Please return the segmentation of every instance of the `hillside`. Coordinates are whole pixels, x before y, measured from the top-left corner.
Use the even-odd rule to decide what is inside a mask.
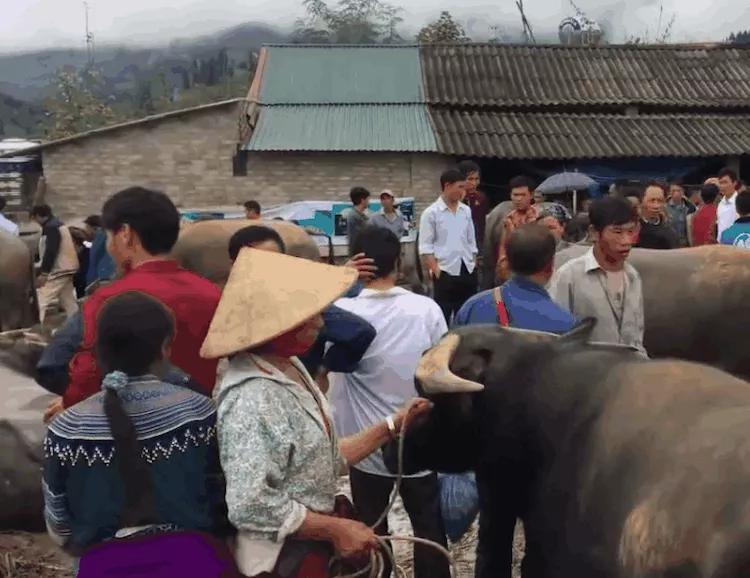
[[[40,137],[44,131],[43,125],[46,119],[43,108],[34,104],[22,101],[0,93],[0,138]]]
[[[244,94],[248,87],[249,75],[254,69],[257,53],[263,44],[285,42],[287,34],[265,25],[248,23],[210,35],[189,39],[179,39],[163,46],[147,47],[97,46],[95,53],[95,67],[101,74],[101,82],[97,89],[97,96],[110,104],[120,118],[131,118],[163,110]],[[58,49],[15,54],[0,55],[0,127],[4,126],[5,136],[44,136],[44,101],[56,94],[56,74],[61,70],[80,70],[87,66],[87,52],[82,49]]]

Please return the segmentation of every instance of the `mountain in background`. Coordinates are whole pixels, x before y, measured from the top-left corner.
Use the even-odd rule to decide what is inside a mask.
[[[98,96],[111,105],[121,118],[142,116],[167,108],[190,106],[226,97],[243,96],[247,90],[260,47],[265,44],[286,42],[288,35],[267,25],[248,23],[221,32],[192,39],[177,40],[160,47],[96,46],[94,65],[102,78]],[[56,96],[58,72],[81,70],[87,68],[88,56],[85,49],[70,48],[0,55],[0,137],[45,137],[45,100]]]

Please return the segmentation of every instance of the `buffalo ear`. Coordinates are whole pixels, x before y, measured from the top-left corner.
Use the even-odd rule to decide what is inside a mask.
[[[580,322],[572,329],[568,332],[560,336],[559,342],[563,344],[580,344],[588,342],[595,326],[597,322],[596,318],[591,317],[587,317]]]

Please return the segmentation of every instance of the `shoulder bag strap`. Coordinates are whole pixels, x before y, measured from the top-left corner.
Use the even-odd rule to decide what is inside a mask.
[[[510,320],[508,312],[505,304],[502,297],[501,287],[495,287],[493,292],[500,325],[507,328],[510,324]]]

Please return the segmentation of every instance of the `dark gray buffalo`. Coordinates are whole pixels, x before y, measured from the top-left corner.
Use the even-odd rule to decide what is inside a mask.
[[[645,361],[629,350],[585,344],[593,322],[588,321],[563,338],[509,331],[496,326],[474,326],[452,332],[424,356],[417,372],[417,389],[435,403],[432,413],[408,427],[403,448],[406,473],[426,468],[444,472],[476,471],[480,497],[479,577],[488,578],[509,577],[514,517],[522,518],[528,543],[522,571],[525,578],[737,578],[750,575],[750,385],[716,368],[678,360]],[[389,468],[395,468],[393,443],[384,451]]]

